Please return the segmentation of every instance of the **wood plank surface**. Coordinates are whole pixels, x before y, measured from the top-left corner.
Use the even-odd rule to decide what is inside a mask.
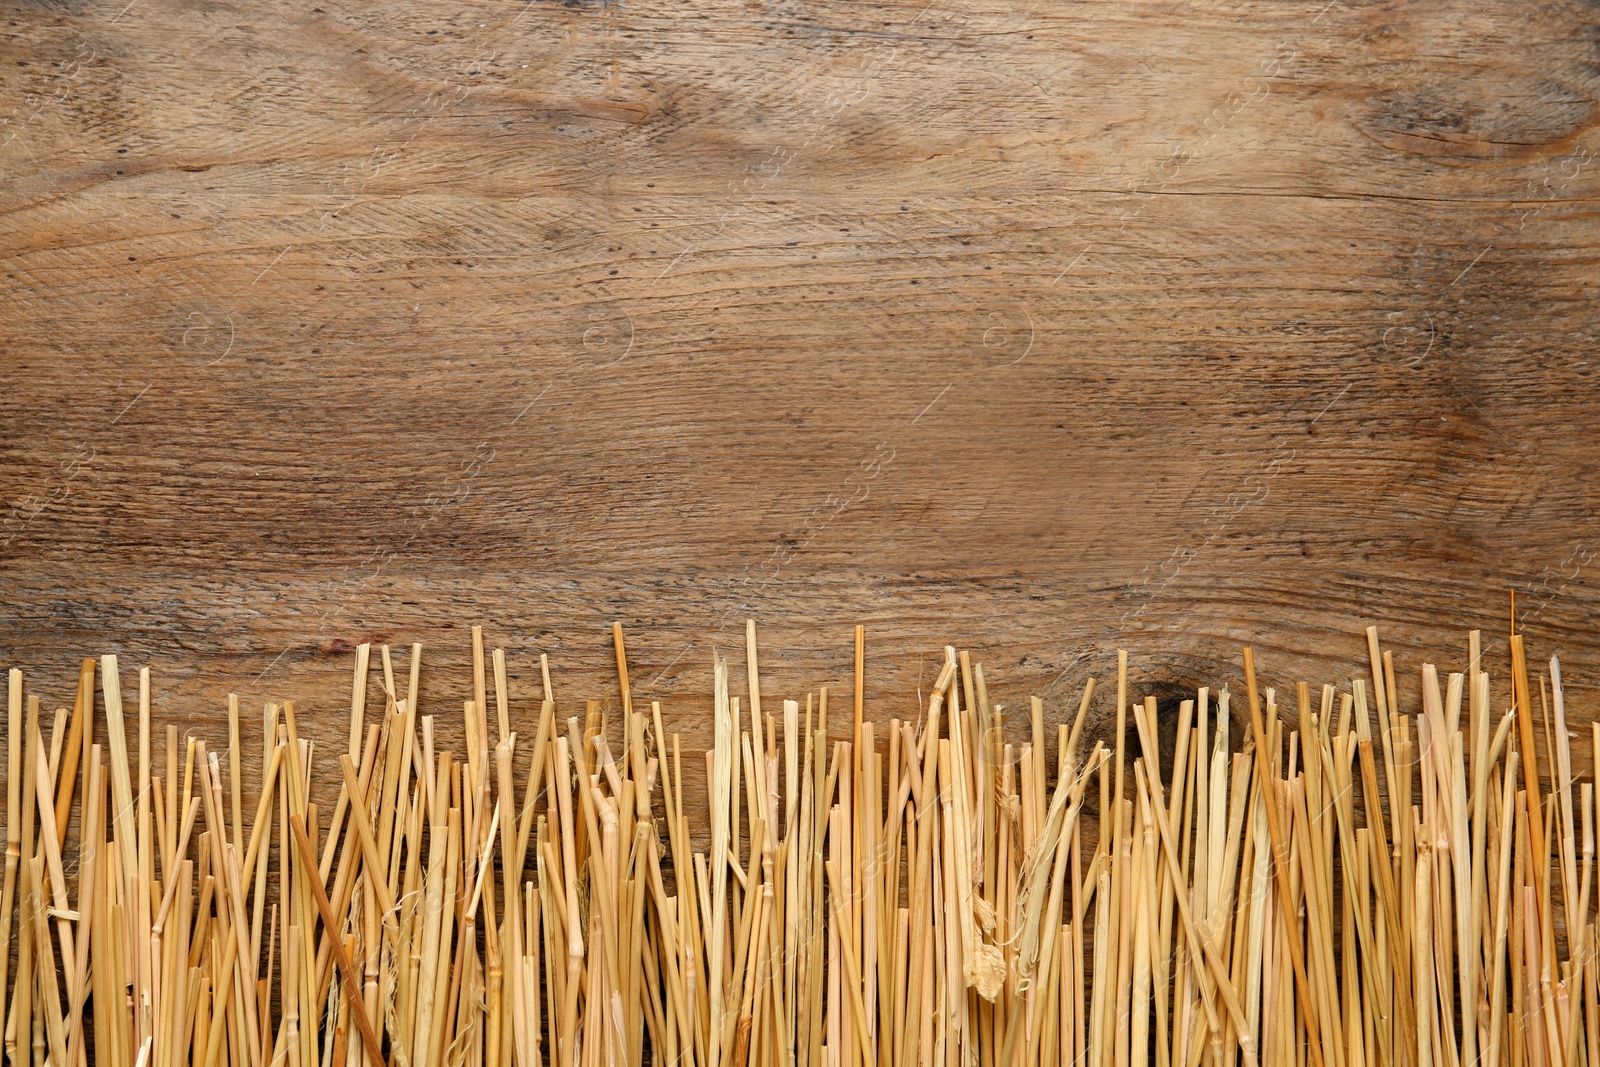
[[[1115,3],[833,2],[244,4],[220,0],[7,0],[0,49],[0,354],[0,653],[51,706],[70,701],[78,657],[109,652],[154,669],[156,715],[222,742],[224,701],[297,700],[302,733],[343,748],[354,645],[425,643],[424,709],[458,722],[475,622],[508,653],[517,723],[538,706],[537,654],[548,652],[563,713],[618,696],[608,625],[628,631],[635,700],[659,699],[689,748],[708,741],[712,649],[740,658],[746,616],[760,620],[765,700],[851,685],[851,626],[867,625],[869,716],[914,716],[946,643],[972,649],[997,700],[1020,712],[1039,693],[1053,723],[1129,649],[1136,691],[1171,702],[1198,684],[1239,683],[1238,646],[1253,643],[1268,684],[1339,682],[1363,668],[1368,622],[1396,649],[1407,693],[1423,660],[1461,670],[1469,627],[1483,627],[1497,703],[1504,703],[1509,589],[1536,662],[1560,652],[1574,719],[1592,719],[1600,680],[1600,450],[1596,446],[1597,80],[1592,6],[1487,0]]]

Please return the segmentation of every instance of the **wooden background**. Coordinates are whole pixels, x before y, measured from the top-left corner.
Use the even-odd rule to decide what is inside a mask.
[[[118,652],[129,689],[141,664],[154,669],[156,715],[224,744],[224,698],[297,700],[302,732],[343,748],[355,643],[425,643],[424,710],[458,719],[474,622],[509,653],[516,721],[538,706],[537,653],[549,653],[563,713],[617,695],[608,624],[627,627],[636,699],[658,698],[691,748],[707,741],[712,649],[741,657],[744,617],[760,619],[766,701],[850,684],[852,624],[868,626],[870,716],[914,715],[946,642],[973,650],[996,699],[1020,711],[1035,692],[1058,721],[1090,673],[1109,684],[1118,646],[1130,649],[1138,694],[1239,682],[1238,646],[1254,643],[1268,684],[1346,682],[1366,663],[1362,627],[1378,622],[1412,692],[1423,660],[1460,670],[1468,627],[1483,627],[1497,703],[1504,700],[1509,588],[1535,659],[1562,653],[1573,718],[1593,718],[1600,680],[1600,449],[1596,448],[1597,48],[1593,5],[1509,0],[1108,2],[690,0],[686,3],[243,3],[236,0],[5,0],[0,38],[0,354],[0,653],[52,707],[70,699],[78,656]]]

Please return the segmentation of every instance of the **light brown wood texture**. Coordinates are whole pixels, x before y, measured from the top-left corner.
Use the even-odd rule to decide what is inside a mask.
[[[514,721],[528,729],[539,697],[537,653],[549,653],[562,713],[618,695],[608,624],[626,626],[635,701],[658,699],[690,749],[707,743],[713,647],[742,663],[743,619],[760,620],[766,706],[831,684],[837,724],[849,713],[853,624],[868,626],[868,716],[914,716],[946,642],[970,649],[1019,726],[1035,693],[1059,722],[1091,673],[1109,687],[1118,646],[1130,649],[1136,695],[1240,682],[1239,646],[1254,644],[1266,685],[1340,683],[1365,666],[1364,625],[1377,622],[1399,661],[1409,711],[1423,660],[1461,670],[1469,627],[1483,627],[1496,704],[1506,702],[1507,590],[1515,589],[1533,663],[1560,651],[1574,720],[1592,718],[1600,669],[1595,272],[1600,168],[1592,7],[1490,0],[1251,3],[596,3],[175,4],[167,0],[10,0],[0,50],[0,346],[6,366],[0,397],[0,653],[52,707],[71,700],[79,656],[119,653],[127,692],[150,664],[157,715],[224,745],[226,693],[239,693],[248,728],[267,699],[296,699],[302,733],[324,742],[320,789],[335,789],[356,643],[425,644],[424,706],[453,738],[470,683],[470,624],[508,651]]]

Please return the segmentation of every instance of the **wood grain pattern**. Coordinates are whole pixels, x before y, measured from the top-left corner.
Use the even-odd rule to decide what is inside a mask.
[[[8,0],[0,55],[5,388],[0,389],[0,654],[52,703],[70,701],[78,656],[110,651],[155,669],[157,710],[219,741],[225,697],[298,700],[305,733],[342,747],[354,644],[425,642],[425,709],[447,715],[470,690],[468,625],[508,649],[518,717],[536,704],[537,652],[550,653],[564,710],[616,695],[608,623],[621,619],[631,639],[635,699],[660,698],[691,747],[708,737],[711,648],[737,653],[746,614],[761,620],[767,700],[850,683],[850,625],[869,626],[869,715],[912,715],[945,642],[971,647],[1003,704],[1044,694],[1053,721],[1128,647],[1141,693],[1238,679],[1238,645],[1253,642],[1269,684],[1347,679],[1363,662],[1362,626],[1378,621],[1410,679],[1425,656],[1459,669],[1468,627],[1480,627],[1503,695],[1507,588],[1515,588],[1534,657],[1562,653],[1574,718],[1591,717],[1600,673],[1595,342],[1596,53],[1591,4],[1471,0],[1158,3],[744,2],[339,5]]]

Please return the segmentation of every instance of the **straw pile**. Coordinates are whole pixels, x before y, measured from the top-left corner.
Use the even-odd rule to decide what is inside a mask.
[[[537,722],[511,722],[504,656],[474,632],[473,699],[464,702],[465,752],[436,751],[436,716],[418,712],[419,645],[401,686],[387,647],[379,649],[383,710],[366,708],[371,647],[358,650],[348,749],[331,760],[299,736],[293,704],[267,705],[257,733],[230,702],[224,753],[168,728],[163,763],[150,731],[150,673],[140,672],[134,738],[115,657],[82,664],[75,706],[47,724],[17,670],[10,672],[0,1017],[7,1060],[17,1065],[377,1067],[683,1064],[824,1067],[1217,1067],[1239,1063],[1307,1067],[1582,1067],[1600,1043],[1592,901],[1595,803],[1591,782],[1575,783],[1558,662],[1532,698],[1520,635],[1495,698],[1473,633],[1464,674],[1424,667],[1404,687],[1369,629],[1370,661],[1346,689],[1299,687],[1289,701],[1258,687],[1251,651],[1243,652],[1245,696],[1202,689],[1173,709],[1128,692],[1126,654],[1118,657],[1113,738],[1085,738],[1094,682],[1051,738],[1039,700],[1015,718],[989,701],[982,669],[950,649],[927,707],[882,726],[863,717],[863,637],[858,627],[853,707],[830,710],[828,694],[764,703],[751,623],[742,703],[716,660],[705,805],[685,805],[686,766],[701,759],[663,729],[659,706],[634,708],[621,629],[614,628],[621,705],[564,718],[552,695],[546,662]],[[338,801],[326,813],[309,801],[313,775],[336,775]],[[242,795],[241,756],[263,751],[259,796]],[[1158,709],[1176,741],[1160,752]]]

